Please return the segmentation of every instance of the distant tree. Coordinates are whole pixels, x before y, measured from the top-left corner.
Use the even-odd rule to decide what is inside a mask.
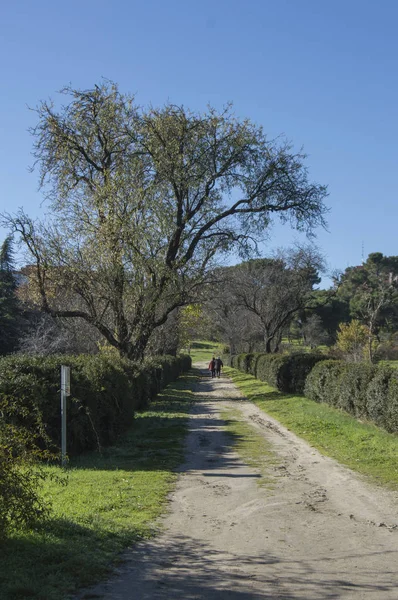
[[[368,328],[355,319],[347,324],[341,324],[338,333],[336,346],[344,355],[347,359],[356,362],[361,362],[364,358],[365,351],[368,341],[369,333]]]
[[[232,287],[228,291],[228,293],[212,294],[212,301],[205,305],[205,309],[211,320],[213,335],[228,345],[231,354],[236,354],[240,352],[251,352],[262,347],[263,339],[262,332],[255,317],[234,302],[233,292]]]
[[[4,241],[0,249],[0,354],[6,354],[12,352],[16,348],[20,331],[21,317],[21,313],[16,294],[16,281],[14,273],[15,270],[13,258],[12,237],[7,237]]]
[[[351,318],[350,316],[349,299],[338,296],[338,287],[325,290],[313,290],[314,305],[311,314],[315,314],[321,319],[322,327],[326,332],[331,342],[335,343],[337,336],[337,332],[340,324],[349,322]]]
[[[339,293],[341,297],[349,299],[350,312],[353,317],[358,319],[367,327],[368,335],[368,360],[373,363],[374,345],[374,339],[380,329],[387,321],[389,314],[394,315],[397,309],[398,301],[398,256],[386,257],[381,253],[374,253],[369,255],[367,260],[362,266],[347,268],[342,278],[342,283]]]
[[[205,317],[202,306],[199,304],[190,304],[180,309],[179,314],[179,345],[181,348],[185,348],[190,351],[191,344],[200,329]]]
[[[313,348],[328,343],[329,337],[323,326],[322,318],[318,315],[313,313],[308,318],[302,325],[302,332],[305,343],[310,345],[312,349]]]
[[[234,347],[239,339],[253,345],[262,339],[264,351],[268,353],[278,351],[284,331],[298,312],[313,306],[313,291],[316,284],[320,282],[319,273],[323,268],[323,260],[318,251],[312,246],[303,246],[279,252],[274,258],[249,260],[227,270],[216,302],[219,314],[224,314],[222,323],[225,331],[230,328],[229,338],[234,340]]]
[[[37,304],[54,317],[83,319],[93,326],[122,354],[134,359],[142,359],[155,329],[161,327],[176,308],[192,303],[214,265],[216,257],[231,251],[249,253],[256,238],[263,236],[274,216],[308,233],[324,223],[326,187],[309,183],[304,154],[293,152],[289,143],[268,139],[261,129],[247,120],[238,120],[228,108],[220,113],[211,108],[204,114],[193,113],[182,107],[169,104],[160,109],[139,109],[131,96],[121,94],[115,84],[107,82],[85,91],[66,88],[62,91],[71,101],[58,112],[46,101],[37,108],[38,124],[32,131],[35,140],[34,153],[41,175],[41,184],[51,202],[52,220],[36,224],[23,213],[4,219],[25,241],[35,268],[30,272],[35,281]],[[70,303],[67,309],[57,306],[60,295]]]

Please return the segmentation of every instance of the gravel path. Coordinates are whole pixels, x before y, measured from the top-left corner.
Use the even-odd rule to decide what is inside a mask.
[[[213,380],[204,372],[196,393],[199,401],[194,405],[186,447],[186,457],[167,515],[162,520],[163,530],[154,540],[141,543],[126,553],[124,562],[113,579],[81,594],[80,599],[99,598],[104,600],[191,599],[222,600],[274,599],[330,600],[335,599],[398,600],[398,494],[372,487],[348,469],[325,457],[242,397],[227,377]],[[251,423],[271,442],[278,459],[270,469],[275,481],[272,490],[258,485],[260,474],[245,464],[233,450],[229,438],[225,435],[219,413],[223,409],[232,407],[241,412],[241,418]]]

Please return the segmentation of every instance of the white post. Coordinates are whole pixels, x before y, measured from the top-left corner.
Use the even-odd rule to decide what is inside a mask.
[[[66,428],[67,411],[66,400],[67,396],[70,396],[70,367],[61,365],[61,455],[62,465],[64,466],[66,462],[66,444],[67,426]]]

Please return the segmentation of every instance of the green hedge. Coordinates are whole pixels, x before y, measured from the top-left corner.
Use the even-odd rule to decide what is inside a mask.
[[[346,363],[342,361],[324,361],[314,367],[307,379],[304,392],[307,397],[318,402],[324,402],[336,407],[341,408],[358,418],[365,418],[392,433],[398,432],[398,371],[390,367],[351,363]]]
[[[191,358],[187,356],[174,357],[162,356],[141,365],[137,365],[114,356],[91,355],[42,357],[21,355],[11,355],[0,359],[0,394],[2,398],[2,418],[10,423],[28,428],[36,426],[38,413],[43,424],[42,446],[48,445],[48,438],[55,446],[60,447],[60,366],[63,364],[71,367],[71,396],[68,400],[67,416],[68,436],[68,454],[72,456],[87,450],[111,444],[132,422],[136,410],[145,406],[159,391],[191,366]]]
[[[366,392],[366,403],[367,413],[370,419],[380,426],[385,428],[390,431],[393,431],[388,421],[389,415],[389,403],[394,399],[393,386],[390,386],[394,373],[393,369],[386,367],[379,367],[377,370],[375,375],[368,385]]]
[[[370,416],[368,411],[367,392],[369,385],[374,378],[378,369],[373,365],[363,363],[355,364],[352,363],[347,366],[342,375],[339,384],[339,399],[338,406],[347,412],[353,415],[357,418],[369,418]]]
[[[307,377],[304,389],[305,396],[317,402],[324,402],[336,407],[339,406],[340,398],[340,380],[344,374],[348,367],[348,363],[342,361],[332,360],[326,360],[316,364]]]
[[[398,432],[398,370],[387,366],[377,366],[361,363],[349,363],[333,359],[325,359],[325,355],[314,353],[300,353],[288,355],[252,353],[231,356],[231,366],[252,375],[285,393],[300,393],[317,402],[323,402],[346,411],[357,418],[367,419],[390,432]]]
[[[241,371],[249,373],[281,391],[288,393],[303,393],[306,378],[316,363],[325,360],[325,356],[318,353],[300,353],[287,355],[277,354],[251,353],[249,354],[241,354],[231,357],[231,366]]]

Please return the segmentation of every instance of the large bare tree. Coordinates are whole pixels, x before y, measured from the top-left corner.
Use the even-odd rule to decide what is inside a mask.
[[[309,233],[324,223],[326,187],[309,182],[304,155],[282,140],[269,140],[261,129],[247,120],[237,120],[229,107],[221,112],[209,108],[205,114],[193,113],[181,106],[167,105],[159,109],[139,109],[133,96],[121,94],[114,83],[105,82],[89,90],[63,89],[69,103],[57,109],[47,101],[37,107],[38,124],[33,130],[35,159],[40,171],[40,183],[50,202],[50,217],[38,224],[22,212],[6,219],[21,236],[35,265],[33,289],[41,308],[55,317],[80,318],[95,326],[120,353],[134,359],[142,359],[152,332],[164,323],[174,309],[192,301],[218,255],[232,251],[249,252],[266,231],[274,215]],[[69,302],[67,308],[59,306],[60,295]]]

